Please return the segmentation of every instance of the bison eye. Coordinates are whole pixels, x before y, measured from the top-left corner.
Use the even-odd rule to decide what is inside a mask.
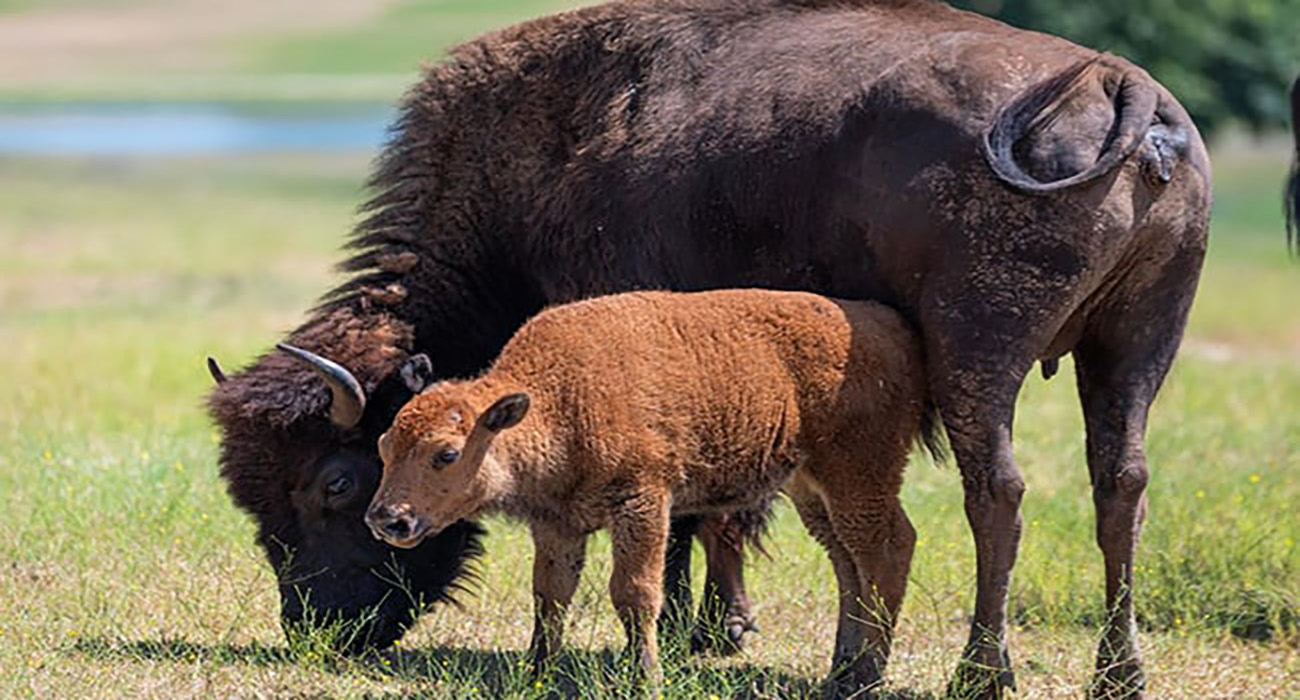
[[[353,484],[350,478],[344,475],[340,475],[329,481],[325,486],[326,494],[330,497],[336,497],[345,493],[351,489]]]
[[[434,459],[434,466],[439,468],[449,465],[457,460],[460,455],[460,451],[454,448],[446,448],[437,454]]]

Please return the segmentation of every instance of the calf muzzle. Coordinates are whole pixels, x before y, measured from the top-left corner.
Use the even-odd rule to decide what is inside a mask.
[[[374,537],[395,546],[406,548],[414,547],[423,540],[429,529],[429,523],[411,512],[410,505],[404,504],[395,507],[376,503],[368,511],[365,519]]]

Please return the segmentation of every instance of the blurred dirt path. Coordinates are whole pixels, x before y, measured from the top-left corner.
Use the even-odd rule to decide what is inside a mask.
[[[306,33],[361,24],[386,10],[396,0],[145,0],[127,3],[111,0],[94,7],[61,7],[0,14],[0,85],[9,87],[52,83],[93,81],[96,76],[115,77],[217,71],[239,59],[234,47],[241,40]]]

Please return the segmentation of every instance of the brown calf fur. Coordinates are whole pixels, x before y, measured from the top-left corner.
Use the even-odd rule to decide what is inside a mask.
[[[561,644],[563,611],[576,591],[587,535],[608,527],[614,549],[610,593],[639,665],[652,674],[657,670],[656,618],[662,603],[662,581],[670,515],[721,513],[759,503],[784,486],[809,531],[829,551],[838,580],[841,602],[833,661],[839,682],[857,689],[878,684],[887,658],[893,625],[902,599],[916,535],[897,499],[908,454],[922,427],[926,401],[923,355],[918,339],[901,315],[877,303],[840,301],[802,292],[735,290],[697,293],[645,292],[605,297],[548,309],[531,320],[510,340],[489,372],[474,380],[438,383],[406,403],[379,442],[384,475],[366,518],[373,532],[395,546],[412,547],[459,520],[495,510],[528,521],[534,538],[535,658],[540,663]]]

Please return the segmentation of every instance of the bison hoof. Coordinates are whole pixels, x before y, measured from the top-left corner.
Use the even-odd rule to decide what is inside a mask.
[[[969,650],[958,667],[947,689],[945,697],[949,700],[999,700],[1004,697],[1004,690],[1014,691],[1016,687],[1015,677],[1005,650],[997,653],[993,663],[977,658],[983,655]]]
[[[1093,678],[1088,696],[1090,700],[1144,700],[1145,676],[1140,660],[1135,657],[1125,661],[1105,664]]]
[[[724,656],[735,655],[744,649],[744,639],[749,632],[758,632],[758,628],[752,619],[741,615],[732,615],[727,617],[721,626],[706,623],[702,620],[696,625],[691,637],[691,653],[713,653]]]

